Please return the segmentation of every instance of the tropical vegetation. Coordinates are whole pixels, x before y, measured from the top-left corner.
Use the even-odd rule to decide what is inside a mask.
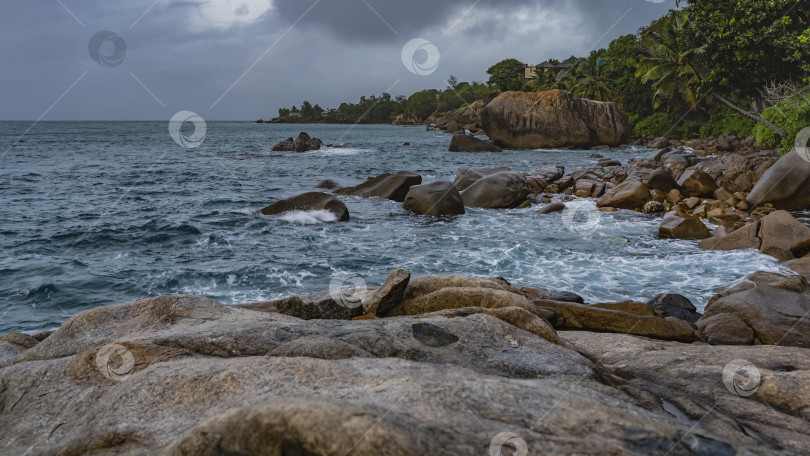
[[[579,97],[619,103],[629,115],[635,136],[705,137],[731,133],[741,136],[756,135],[762,146],[789,148],[796,134],[810,122],[810,6],[794,0],[688,0],[680,2],[684,7],[671,11],[634,34],[618,37],[606,48],[593,51],[587,56],[566,58],[567,68],[561,71],[538,67],[527,77],[527,64],[511,57],[493,65],[485,71],[490,78],[485,82],[460,82],[452,75],[444,88],[423,90],[406,97],[387,94],[361,98],[358,103],[343,103],[337,109],[325,110],[305,102],[300,109],[281,109],[278,114],[289,121],[355,123],[389,123],[398,116],[421,122],[431,115],[446,113],[501,90],[538,91],[564,88]],[[553,66],[560,60],[548,59]]]

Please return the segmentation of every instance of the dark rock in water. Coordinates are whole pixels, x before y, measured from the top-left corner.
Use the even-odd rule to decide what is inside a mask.
[[[333,191],[338,189],[341,188],[341,185],[335,181],[330,179],[327,179],[320,182],[316,185],[316,188],[325,189],[323,190]]]
[[[656,201],[649,201],[642,207],[642,212],[646,214],[662,213],[666,211],[666,207],[663,203]]]
[[[659,228],[658,236],[662,239],[672,239],[695,240],[706,239],[711,237],[711,233],[707,226],[702,221],[697,218],[688,216],[675,212],[668,212],[663,218],[662,222]]]
[[[448,151],[453,152],[501,152],[500,148],[489,141],[483,140],[473,136],[459,133],[453,135]]]
[[[683,173],[678,181],[678,185],[682,194],[687,197],[713,197],[714,193],[719,187],[713,178],[705,172],[695,169],[690,169]]]
[[[543,92],[503,92],[485,107],[482,115],[483,129],[496,145],[508,148],[527,149],[569,147],[589,148],[600,145],[618,146],[627,141],[631,133],[631,129],[628,116],[618,104],[597,102],[574,97],[562,89]]]
[[[465,129],[455,121],[453,120],[452,120],[446,124],[443,129],[444,129],[446,133],[450,133],[454,134],[459,133],[463,134],[465,133]]]
[[[409,190],[412,186],[421,184],[422,180],[422,176],[409,172],[402,171],[395,174],[386,173],[369,179],[363,183],[353,187],[348,187],[340,188],[334,192],[340,195],[357,196],[366,198],[377,197],[388,199],[399,202],[404,202],[406,196]]]
[[[523,174],[510,171],[504,171],[491,174],[475,182],[461,194],[465,206],[481,208],[511,208],[516,207],[523,203],[532,189],[531,185]]]
[[[285,117],[277,117],[270,120],[265,123],[286,123],[287,121]]]
[[[662,293],[655,296],[646,304],[656,311],[663,312],[673,317],[679,318],[693,323],[697,322],[701,315],[697,313],[697,309],[689,299],[679,294]]]
[[[666,193],[670,192],[670,191],[679,187],[677,182],[667,170],[658,168],[650,174],[647,185],[651,190],[659,190]]]
[[[566,206],[562,203],[553,203],[547,205],[535,212],[539,214],[548,214],[558,212],[565,210]]]
[[[799,275],[789,276],[760,271],[746,277],[742,282],[713,297],[707,305],[704,314],[697,322],[698,327],[709,343],[716,344],[756,344],[790,346],[810,348],[810,322],[806,317],[810,311],[810,285],[804,277]]]
[[[747,196],[746,201],[753,207],[768,203],[772,203],[777,209],[792,210],[801,210],[810,208],[810,157],[804,157],[803,154],[799,154],[797,149],[793,149],[781,158],[765,172]],[[809,149],[802,148],[803,152]]]
[[[580,296],[572,292],[563,291],[554,294],[549,297],[548,300],[562,302],[567,302],[583,304],[585,303],[584,299]]]
[[[321,149],[323,144],[321,140],[317,138],[311,138],[307,133],[303,132],[299,134],[298,139],[289,138],[279,143],[273,147],[272,151],[303,152]]]
[[[605,167],[618,166],[622,166],[620,161],[613,159],[605,159],[603,160],[599,160],[597,163],[598,166]]]
[[[412,334],[415,339],[430,347],[442,347],[450,345],[458,341],[460,339],[455,335],[441,327],[428,323],[417,323],[412,326]]]
[[[477,181],[486,176],[499,172],[511,170],[507,167],[487,168],[474,169],[467,167],[460,167],[455,178],[453,185],[461,192]]]
[[[618,185],[609,191],[597,201],[597,207],[608,207],[633,210],[642,208],[646,202],[650,200],[650,191],[648,186],[640,181],[635,179],[629,179]]]
[[[409,142],[405,142],[401,145],[406,146],[410,146],[410,143]]]
[[[339,199],[329,194],[317,192],[309,192],[294,197],[278,201],[266,207],[260,211],[264,215],[275,215],[291,211],[305,211],[326,210],[336,215],[338,221],[344,222],[350,219],[349,211],[343,202]]]
[[[460,194],[451,182],[443,181],[439,181],[426,184],[414,186],[410,188],[405,198],[403,205],[403,209],[422,215],[442,216],[443,215],[459,215],[465,213],[464,203]]]
[[[255,121],[255,123],[260,124],[264,123],[266,122],[262,119],[257,119],[259,120]]]
[[[537,168],[528,174],[527,177],[530,179],[535,178],[539,178],[545,181],[546,183],[551,184],[557,181],[563,177],[565,172],[565,166],[546,166]]]

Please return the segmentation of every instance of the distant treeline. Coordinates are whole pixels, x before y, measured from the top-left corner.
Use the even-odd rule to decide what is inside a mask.
[[[390,123],[400,115],[415,121],[420,121],[437,112],[448,112],[484,98],[494,90],[490,85],[479,82],[459,82],[451,75],[445,90],[428,89],[417,92],[408,97],[402,96],[393,97],[387,93],[380,95],[362,96],[358,103],[343,103],[336,109],[326,110],[317,105],[313,105],[308,101],[304,101],[300,107],[283,108],[279,109],[279,116],[290,122],[310,123],[314,122],[337,123]]]

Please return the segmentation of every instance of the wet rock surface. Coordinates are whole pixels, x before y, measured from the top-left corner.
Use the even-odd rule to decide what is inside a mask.
[[[554,453],[679,454],[799,454],[808,448],[807,395],[796,387],[808,383],[809,351],[787,347],[717,347],[699,343],[683,343],[608,332],[555,331],[549,321],[596,313],[615,315],[601,331],[616,331],[621,321],[641,321],[632,331],[688,325],[684,320],[656,316],[645,303],[608,303],[606,308],[570,303],[531,301],[523,295],[548,295],[541,290],[517,289],[501,279],[425,276],[403,281],[405,271],[395,271],[378,294],[391,302],[426,299],[437,304],[427,313],[385,318],[309,321],[271,311],[223,305],[209,299],[186,296],[165,296],[82,312],[41,341],[29,336],[7,335],[0,342],[17,346],[19,353],[0,361],[0,451],[7,454],[320,454],[485,454],[502,432],[513,432],[533,452]],[[723,383],[723,368],[734,358],[747,358],[762,371],[761,385],[750,400],[728,390]]]

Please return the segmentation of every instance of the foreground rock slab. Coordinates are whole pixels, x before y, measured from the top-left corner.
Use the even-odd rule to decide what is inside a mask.
[[[713,297],[705,308],[704,314],[697,323],[699,329],[709,343],[720,344],[758,344],[792,346],[810,348],[810,321],[807,317],[810,313],[810,285],[804,277],[799,275],[789,276],[765,272],[757,272],[745,278],[741,283]]]
[[[693,347],[614,335],[598,335],[598,339],[570,336],[568,342],[554,341],[514,325],[529,322],[515,317],[522,309],[459,309],[418,316],[352,321],[306,321],[277,313],[257,312],[190,296],[166,296],[79,313],[43,341],[0,363],[0,450],[3,454],[155,454],[188,455],[254,454],[361,455],[398,454],[486,454],[499,435],[511,431],[524,441],[531,454],[652,454],[656,455],[771,454],[778,450],[801,451],[808,424],[800,419],[806,394],[794,394],[795,403],[786,403],[784,391],[804,380],[802,371],[810,367],[806,354],[788,350],[769,354],[769,360],[790,360],[793,372],[768,370],[757,402],[742,403],[738,397],[722,390],[718,374],[730,354],[706,345]],[[708,365],[695,373],[675,368],[698,359]],[[699,412],[708,412],[716,402],[720,408],[698,427]],[[752,348],[733,354],[761,359]],[[673,412],[659,397],[676,404],[683,414]],[[756,437],[748,435],[745,429],[755,429]]]
[[[619,105],[576,98],[566,91],[560,90],[553,90],[544,92],[503,92],[483,108],[482,122],[484,130],[496,145],[509,148],[525,149],[568,147],[588,148],[601,145],[617,146],[624,143],[629,137],[631,130],[628,116]]]
[[[341,200],[332,195],[318,192],[309,192],[297,196],[275,202],[259,211],[262,215],[276,215],[291,211],[309,211],[322,210],[327,211],[335,215],[337,221],[345,222],[350,220],[350,215],[347,207]]]

